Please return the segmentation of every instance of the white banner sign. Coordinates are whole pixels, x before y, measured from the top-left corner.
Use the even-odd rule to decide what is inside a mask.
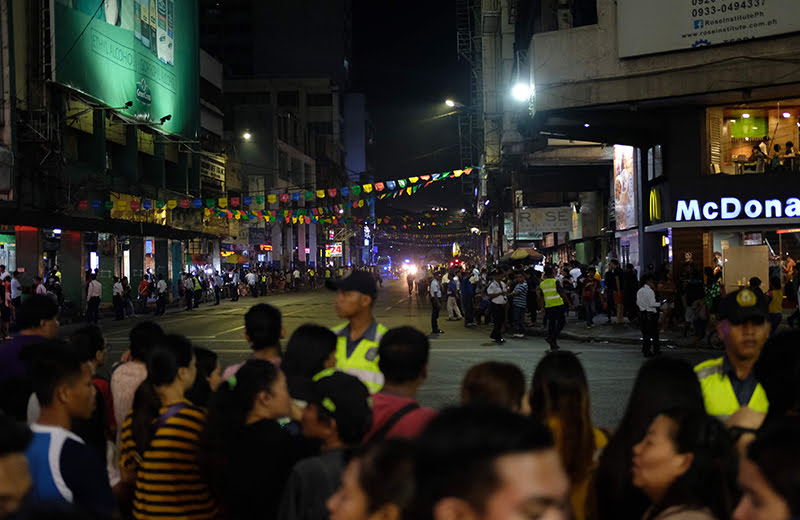
[[[571,232],[573,227],[572,222],[573,209],[568,206],[564,207],[542,208],[535,208],[518,210],[518,233],[523,234],[537,234],[559,232]]]
[[[628,57],[695,48],[766,37],[800,31],[800,6],[796,0],[617,0],[618,57]]]

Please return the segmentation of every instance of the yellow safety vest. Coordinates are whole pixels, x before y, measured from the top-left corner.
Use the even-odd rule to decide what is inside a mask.
[[[724,358],[716,358],[698,364],[694,369],[700,382],[707,413],[722,420],[726,419],[738,410],[740,406],[732,387],[728,374],[723,372],[723,364]],[[747,407],[755,411],[764,413],[768,411],[769,404],[766,393],[759,382],[753,393]]]
[[[357,377],[365,384],[372,394],[380,391],[384,383],[384,378],[378,366],[379,357],[378,352],[379,342],[388,329],[383,324],[378,324],[374,338],[363,338],[349,357],[347,355],[347,347],[348,339],[347,334],[348,324],[346,323],[331,329],[337,334],[336,367],[342,371]]]
[[[545,309],[564,305],[564,301],[558,292],[556,284],[557,284],[556,279],[552,278],[548,278],[541,281],[540,288],[544,296]]]

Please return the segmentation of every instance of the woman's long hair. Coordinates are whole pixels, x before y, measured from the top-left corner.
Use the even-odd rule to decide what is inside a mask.
[[[557,419],[561,427],[559,449],[561,458],[571,482],[575,484],[582,482],[588,475],[593,465],[593,460],[596,447],[590,413],[590,401],[586,376],[583,368],[576,355],[568,351],[556,351],[548,354],[541,360],[534,371],[529,399],[532,416],[547,424],[550,419]]]
[[[192,387],[187,391],[186,396],[189,401],[198,406],[207,407],[209,402],[212,391],[208,379],[217,367],[218,361],[218,356],[214,351],[196,346],[195,351],[197,372],[195,381]]]
[[[633,386],[625,412],[617,430],[603,450],[595,476],[594,494],[597,502],[598,519],[603,520],[637,520],[641,518],[648,506],[648,501],[642,492],[632,486],[632,447],[642,439],[653,420],[661,411],[676,407],[704,413],[704,403],[699,381],[691,366],[684,360],[666,357],[658,357],[648,361],[640,368]]]
[[[132,435],[138,452],[142,454],[147,450],[155,433],[155,424],[162,404],[156,388],[173,383],[177,377],[179,368],[189,366],[194,355],[194,350],[189,340],[183,336],[171,334],[161,337],[150,353],[147,363],[148,373],[147,379],[137,388],[132,407]]]
[[[257,395],[264,391],[270,392],[281,373],[273,363],[265,360],[251,359],[241,366],[234,376],[223,382],[215,393],[211,396],[207,421],[202,442],[204,446],[201,462],[204,473],[215,489],[221,489],[219,479],[223,475],[227,458],[225,454],[236,440],[236,436],[244,428],[247,416],[253,408]]]
[[[681,408],[673,408],[658,415],[671,419],[673,423],[670,433],[676,452],[680,454],[691,453],[693,458],[689,469],[672,483],[662,500],[649,511],[646,520],[654,519],[665,510],[674,507],[692,509],[709,508],[717,520],[731,518],[736,502],[736,482],[738,470],[737,455],[729,433],[721,422],[703,412]]]

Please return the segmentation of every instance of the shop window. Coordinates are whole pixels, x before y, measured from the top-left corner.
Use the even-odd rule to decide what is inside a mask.
[[[796,149],[800,127],[800,98],[776,102],[755,103],[744,105],[708,108],[707,113],[708,173],[734,175],[789,171],[800,171],[800,157],[796,157]]]
[[[332,94],[328,93],[318,94],[309,93],[306,95],[307,103],[308,107],[328,107],[332,106],[333,102]]]
[[[281,91],[277,93],[277,105],[280,107],[299,107],[299,91]]]

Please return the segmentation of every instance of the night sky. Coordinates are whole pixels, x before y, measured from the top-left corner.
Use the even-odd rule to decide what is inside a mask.
[[[469,66],[458,58],[456,46],[456,6],[454,0],[353,0],[353,40],[352,89],[366,94],[368,107],[375,129],[373,164],[377,179],[393,179],[456,169],[463,165],[459,165],[457,117],[453,116],[434,118],[452,110],[443,104],[448,97],[469,104]],[[421,210],[436,205],[462,208],[466,204],[456,181],[446,181],[421,190],[413,197],[394,200],[391,207]]]

